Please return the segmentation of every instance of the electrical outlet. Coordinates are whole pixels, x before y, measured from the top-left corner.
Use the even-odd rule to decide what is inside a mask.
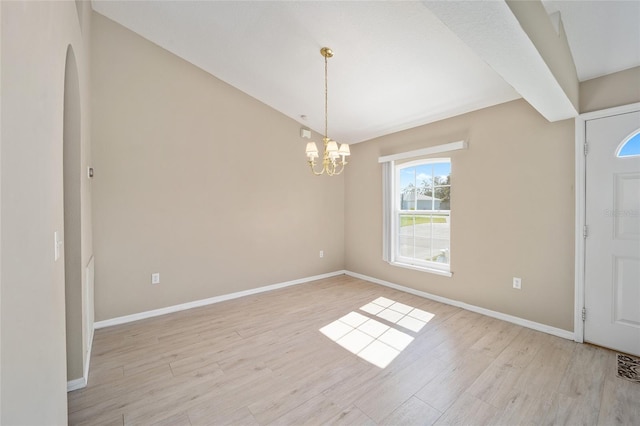
[[[160,282],[160,274],[158,273],[153,273],[151,277],[151,283],[154,284],[159,284]]]
[[[521,289],[521,278],[515,277],[513,277],[513,288],[516,289]]]
[[[323,258],[324,256],[324,251],[322,250],[320,250],[319,255],[320,258]]]

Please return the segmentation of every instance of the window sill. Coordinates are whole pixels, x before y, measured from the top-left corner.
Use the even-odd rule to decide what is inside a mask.
[[[405,268],[434,274],[447,277],[452,277],[453,273],[452,272],[438,269],[421,266],[398,262],[392,261],[387,263],[391,264],[389,265]]]

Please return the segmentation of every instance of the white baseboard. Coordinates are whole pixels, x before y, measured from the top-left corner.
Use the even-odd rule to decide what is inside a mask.
[[[98,329],[162,315],[217,303],[242,297],[257,294],[317,280],[345,274],[344,270],[327,273],[275,284],[209,298],[194,301],[153,310],[100,321],[94,323],[94,329]]]
[[[466,303],[421,291],[347,270],[340,270],[328,273],[275,284],[190,302],[153,310],[100,321],[94,323],[94,329],[98,329],[162,315],[217,303],[242,297],[261,293],[331,277],[345,274],[357,278],[429,299],[454,306],[494,318],[502,320],[569,340],[574,340],[574,333],[569,331],[550,326]],[[73,390],[86,386],[89,366],[87,361],[84,377],[68,382],[68,390]]]
[[[361,274],[345,270],[344,274],[357,278],[368,281],[425,298],[446,304],[452,305],[467,310],[498,319],[502,320],[545,333],[570,340],[574,340],[574,333],[572,332],[539,323],[510,315],[469,304],[459,301],[428,293]]]
[[[79,389],[86,387],[87,383],[86,377],[80,377],[82,378],[75,379],[67,382],[67,392],[73,391]]]
[[[92,346],[94,335],[95,329],[91,327],[91,332],[88,344],[86,362],[84,370],[84,374],[85,382],[89,383],[88,382],[89,370],[92,351]]]
[[[91,335],[88,344],[86,362],[84,366],[83,377],[69,381],[67,383],[67,392],[68,392],[83,388],[87,386],[88,382],[89,369],[91,356],[92,346],[94,333],[94,329],[91,329]]]
[[[372,277],[346,270],[340,270],[333,272],[275,284],[214,297],[139,313],[95,322],[93,330],[97,329],[126,323],[198,307],[217,303],[242,297],[261,293],[345,274],[357,278],[408,293],[421,297],[457,307],[542,332],[570,340],[574,340],[574,333],[561,329],[521,318],[458,301],[407,287]],[[83,377],[67,382],[67,392],[86,387],[87,385],[93,338],[93,331],[92,332],[88,350],[88,355]]]

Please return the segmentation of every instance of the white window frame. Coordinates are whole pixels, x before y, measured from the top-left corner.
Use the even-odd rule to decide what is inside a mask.
[[[434,146],[418,150],[380,157],[378,161],[382,164],[383,172],[383,259],[391,265],[449,277],[453,275],[451,268],[451,246],[449,256],[449,264],[443,264],[434,262],[412,260],[407,262],[407,258],[401,258],[397,255],[398,239],[398,221],[400,211],[397,205],[397,185],[398,173],[395,161],[408,160],[412,163],[422,162],[426,160],[437,162],[435,158],[418,158],[430,155],[464,149],[468,146],[466,141],[460,141]],[[401,167],[408,167],[409,162],[402,162]],[[438,211],[429,211],[430,214]]]
[[[399,183],[401,170],[419,165],[436,164],[448,163],[451,166],[451,158],[429,158],[425,159],[417,160],[395,164],[394,169],[393,202],[394,205],[392,223],[393,249],[392,254],[394,263],[409,266],[426,270],[430,272],[436,271],[441,272],[450,273],[450,250],[449,253],[449,263],[446,264],[437,262],[417,259],[413,257],[402,256],[399,252],[400,228],[400,217],[403,215],[448,215],[450,224],[450,210],[402,210],[398,203],[400,196],[400,192]]]

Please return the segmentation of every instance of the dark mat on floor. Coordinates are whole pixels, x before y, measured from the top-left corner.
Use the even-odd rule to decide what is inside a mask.
[[[640,384],[640,359],[629,355],[617,354],[617,376]]]

